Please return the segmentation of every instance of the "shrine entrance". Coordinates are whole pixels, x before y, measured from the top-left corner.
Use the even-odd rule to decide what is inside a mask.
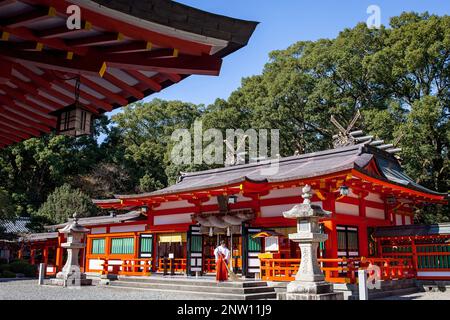
[[[186,273],[186,233],[170,233],[166,234],[161,234],[157,236],[157,241],[156,254],[157,258],[156,263],[157,271],[167,274],[182,273]]]
[[[219,246],[221,241],[225,241],[227,247],[232,253],[232,259],[231,264],[235,273],[242,273],[242,234],[236,234],[228,236],[225,234],[218,234],[213,236],[205,235],[203,238],[203,254],[205,262],[204,264],[203,273],[207,274],[216,272],[215,265],[215,260],[214,251],[217,246]]]
[[[225,213],[204,213],[193,216],[194,220],[199,224],[191,227],[188,233],[188,250],[187,254],[188,274],[212,274],[216,272],[216,266],[214,252],[215,248],[220,245],[221,240],[225,241],[227,248],[232,252],[232,258],[229,265],[236,274],[242,274],[245,268],[243,261],[245,256],[243,239],[244,222],[251,220],[254,216],[250,210],[240,210],[235,212],[231,211]]]

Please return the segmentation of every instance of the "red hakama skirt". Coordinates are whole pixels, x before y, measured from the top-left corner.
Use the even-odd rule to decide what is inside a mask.
[[[219,257],[217,262],[216,265],[216,280],[219,281],[227,281],[228,279],[228,272],[226,266],[227,261],[224,259],[224,255],[220,253],[219,252]]]

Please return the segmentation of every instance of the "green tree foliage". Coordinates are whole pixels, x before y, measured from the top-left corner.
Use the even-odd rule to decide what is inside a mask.
[[[69,184],[64,184],[64,185],[55,189],[48,197],[46,202],[38,209],[37,216],[44,217],[54,223],[60,223],[67,222],[68,218],[77,213],[79,217],[94,216],[97,212],[97,208],[92,202],[90,197],[78,189],[73,189]]]
[[[0,186],[0,220],[13,218],[15,216],[15,212],[12,200],[8,192],[2,188]]]

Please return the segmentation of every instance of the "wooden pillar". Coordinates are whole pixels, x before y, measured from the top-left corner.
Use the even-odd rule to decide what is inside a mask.
[[[35,264],[35,249],[30,249],[30,264],[33,265]]]
[[[323,193],[326,197],[322,202],[323,209],[327,211],[331,211],[331,219],[324,221],[325,232],[328,236],[328,240],[325,241],[325,258],[338,258],[338,243],[336,225],[336,217],[335,202],[336,198],[333,193]]]
[[[56,251],[56,261],[55,265],[56,271],[57,272],[61,271],[63,266],[63,249],[61,245],[63,243],[64,239],[64,235],[62,234],[58,234],[58,237]]]
[[[359,255],[363,257],[368,257],[368,241],[367,224],[365,223],[361,223],[358,228],[358,235],[359,251]]]
[[[134,258],[137,259],[139,258],[139,245],[140,247],[139,240],[139,236],[137,232],[135,232],[134,235]]]
[[[369,252],[368,251],[368,235],[367,230],[368,224],[367,226],[366,209],[366,202],[365,198],[367,197],[369,193],[367,192],[361,192],[359,195],[359,216],[361,221],[358,227],[358,233],[359,255],[364,257],[368,257]]]
[[[338,247],[337,242],[338,244],[337,238],[336,223],[334,219],[324,221],[325,232],[328,236],[328,238],[325,243],[325,258],[337,258],[338,256]]]
[[[20,249],[18,251],[18,259],[21,260],[23,256],[23,246],[21,245]]]
[[[48,246],[44,246],[43,249],[43,261],[42,261],[47,267],[48,263]]]
[[[414,238],[412,238],[411,241],[412,262],[413,264],[414,270],[417,274],[418,270],[418,264],[417,249]]]
[[[383,257],[382,245],[381,244],[382,239],[378,238],[376,238],[377,251],[377,255],[380,259],[381,258]]]

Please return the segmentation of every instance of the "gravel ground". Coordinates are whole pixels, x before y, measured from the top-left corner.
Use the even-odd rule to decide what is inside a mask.
[[[0,300],[181,300],[185,299],[194,300],[203,300],[202,297],[187,297],[182,293],[156,292],[150,291],[119,288],[114,288],[102,286],[97,286],[83,287],[80,289],[72,289],[45,285],[41,286],[37,285],[37,280],[31,280],[13,279],[11,280],[4,280],[0,281]],[[450,288],[443,292],[421,292],[400,296],[392,296],[380,300],[450,300]],[[205,295],[204,299],[208,299]]]
[[[439,292],[441,291],[435,292],[421,292],[405,295],[399,296],[395,296],[387,297],[379,300],[450,300],[450,289],[445,290],[447,291]]]
[[[82,287],[81,289],[75,289],[50,286],[39,286],[36,280],[22,280],[14,279],[0,282],[0,301],[3,300],[180,300],[187,299],[186,295],[181,293],[156,292],[140,290],[133,290],[121,288],[114,288],[99,286]],[[194,298],[189,296],[189,300],[203,300],[198,297]]]

